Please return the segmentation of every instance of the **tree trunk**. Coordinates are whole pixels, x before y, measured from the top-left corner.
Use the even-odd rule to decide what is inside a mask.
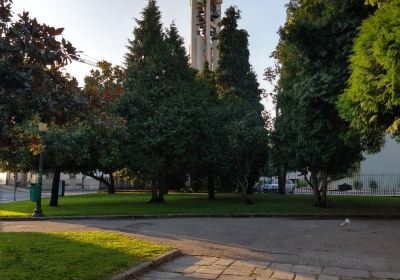
[[[278,180],[279,194],[286,194],[286,171],[284,166],[283,165],[279,165],[278,170]]]
[[[151,185],[152,197],[150,201],[148,202],[153,203],[159,202],[158,201],[158,193],[156,180],[155,178],[157,177],[153,177],[151,180]]]
[[[241,184],[242,191],[241,189],[242,194],[242,198],[243,198],[246,204],[253,204],[253,202],[248,198],[247,194],[247,190],[248,184],[247,178],[248,177],[244,176],[244,182],[241,182],[239,178],[237,178],[237,181],[240,186]]]
[[[161,177],[158,185],[159,189],[159,195],[158,200],[157,202],[161,203],[165,203],[164,195],[165,193],[166,183],[166,179],[165,174],[161,174],[163,175]]]
[[[322,171],[321,174],[322,175],[321,190],[320,207],[327,207],[327,193],[328,179],[328,175],[326,171]]]
[[[111,172],[110,174],[110,182],[108,186],[108,193],[111,194],[115,194],[116,192],[115,187],[115,183],[114,178]]]
[[[214,178],[212,176],[208,176],[208,199],[211,200],[215,200],[215,191]]]
[[[318,172],[312,171],[311,172],[311,182],[313,190],[314,198],[314,206],[320,206],[321,200],[319,188],[318,177]]]
[[[58,205],[58,194],[60,179],[60,170],[56,169],[55,168],[52,182],[51,195],[51,196],[49,204],[50,207],[57,207]]]

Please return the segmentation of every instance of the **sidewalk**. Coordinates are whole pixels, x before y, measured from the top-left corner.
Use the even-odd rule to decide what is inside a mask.
[[[400,279],[400,273],[359,270],[357,269],[348,269],[333,267],[295,265],[287,263],[261,262],[238,260],[223,258],[204,256],[185,256],[174,260],[138,278],[141,280],[155,280],[178,279],[184,280],[195,279],[245,280],[262,280],[266,279],[289,280],[325,280],[372,279]]]
[[[5,203],[9,203],[14,202],[14,186],[6,185],[1,185],[0,188],[0,204]],[[25,201],[30,199],[29,188],[20,187],[16,189],[16,201]],[[79,195],[96,193],[98,191],[65,191],[65,196]],[[43,191],[42,192],[42,198],[46,198],[50,197],[51,193],[49,190],[45,190]]]

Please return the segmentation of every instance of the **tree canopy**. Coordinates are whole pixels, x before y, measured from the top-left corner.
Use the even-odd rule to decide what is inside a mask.
[[[357,33],[357,28],[370,13],[362,0],[328,1],[291,0],[288,6],[288,18],[286,24],[280,29],[280,42],[274,55],[279,61],[280,74],[277,100],[279,110],[276,125],[276,144],[284,144],[286,152],[281,154],[288,156],[286,162],[291,162],[296,170],[301,170],[306,174],[310,171],[311,179],[310,184],[314,190],[316,205],[326,206],[326,192],[328,177],[344,171],[354,163],[361,159],[360,147],[357,135],[350,130],[348,124],[340,118],[336,106],[338,97],[345,87],[349,76],[348,63],[348,57],[352,49],[353,39]],[[291,139],[281,143],[278,139]],[[317,180],[318,176],[322,176],[322,181]]]
[[[352,126],[361,132],[365,146],[371,150],[378,150],[382,145],[385,132],[389,133],[400,141],[400,79],[399,75],[400,67],[400,35],[399,31],[400,25],[400,0],[394,0],[380,6],[374,15],[365,20],[355,41],[354,52],[350,58],[351,75],[348,80],[348,87],[344,92],[338,104],[342,116],[351,122]]]

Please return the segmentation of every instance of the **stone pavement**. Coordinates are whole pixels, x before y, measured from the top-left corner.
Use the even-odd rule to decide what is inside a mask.
[[[331,280],[370,279],[400,279],[400,273],[378,272],[353,269],[346,269],[334,267],[309,266],[284,263],[278,263],[236,260],[224,258],[200,256],[183,256],[168,263],[138,278],[140,280],[156,280],[175,279],[183,280],[206,279],[235,280],[264,280],[268,279],[287,280]]]

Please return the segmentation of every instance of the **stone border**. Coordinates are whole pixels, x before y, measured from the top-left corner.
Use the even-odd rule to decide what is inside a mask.
[[[184,254],[179,250],[174,250],[172,251],[164,254],[158,257],[153,260],[143,263],[131,268],[124,272],[113,276],[111,276],[110,280],[126,280],[134,278],[154,268],[172,260]]]
[[[98,219],[107,220],[130,219],[165,219],[188,218],[282,218],[305,219],[327,219],[336,220],[348,218],[353,219],[374,219],[387,220],[400,219],[400,214],[370,215],[359,214],[351,215],[321,214],[280,214],[204,214],[161,214],[159,215],[104,215],[82,216],[55,216],[33,217],[0,217],[0,221],[41,221],[64,220],[85,220]]]

